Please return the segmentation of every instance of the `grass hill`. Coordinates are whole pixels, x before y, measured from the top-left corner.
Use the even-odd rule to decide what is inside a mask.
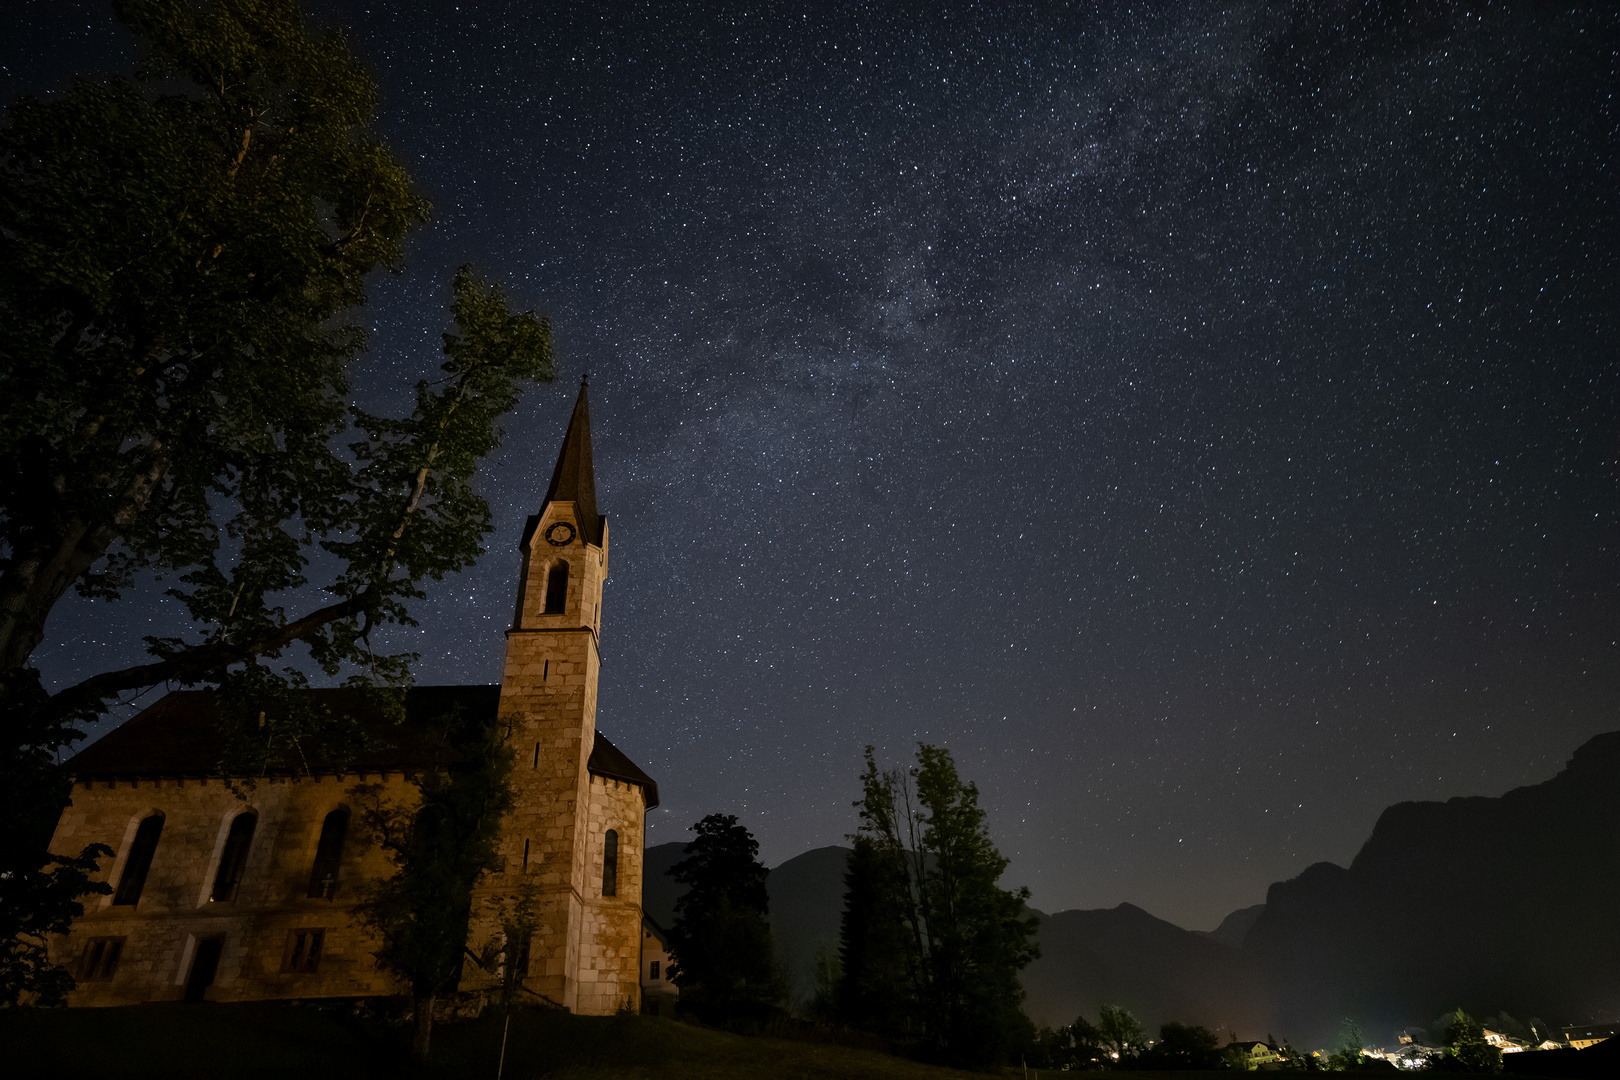
[[[4,1047],[3,1074],[9,1077],[100,1078],[292,1078],[299,1080],[373,1080],[397,1077],[494,1077],[501,1046],[502,1019],[493,1012],[477,1020],[437,1028],[430,1066],[420,1071],[405,1057],[406,1033],[340,1008],[287,1004],[166,1005],[0,1013],[0,1047]],[[757,1080],[966,1080],[976,1074],[925,1065],[868,1049],[767,1038],[747,1038],[647,1016],[577,1017],[550,1011],[520,1010],[513,1015],[503,1076],[508,1080]]]

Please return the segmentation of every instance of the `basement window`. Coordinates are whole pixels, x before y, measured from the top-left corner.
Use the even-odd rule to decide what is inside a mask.
[[[313,973],[317,971],[322,954],[324,942],[324,928],[307,928],[289,931],[282,971],[290,973]]]
[[[101,937],[91,939],[87,944],[81,962],[78,980],[82,982],[110,981],[115,974],[125,940],[125,937]]]

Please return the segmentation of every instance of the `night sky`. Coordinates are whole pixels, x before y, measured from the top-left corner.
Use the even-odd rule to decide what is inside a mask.
[[[385,3],[314,3],[320,23],[345,27],[382,86],[379,128],[436,206],[401,275],[377,277],[367,315],[375,331],[356,383],[367,404],[406,403],[410,382],[435,365],[453,267],[471,260],[554,320],[563,374],[514,414],[484,486],[498,517],[488,556],[421,606],[419,682],[495,682],[499,673],[522,523],[543,496],[580,373],[589,370],[599,499],[612,527],[598,727],[661,781],[648,842],[676,841],[706,812],[739,813],[772,864],[850,832],[862,746],[897,764],[922,740],[946,745],[981,791],[995,838],[1042,910],[1133,903],[1201,929],[1317,860],[1348,861],[1388,803],[1500,792],[1550,777],[1585,738],[1620,726],[1620,476],[1616,134],[1620,17],[1610,5],[1307,2],[1042,5],[673,4]],[[37,1],[0,15],[0,87],[6,99],[132,62],[138,48],[98,5]],[[118,605],[64,604],[36,661],[56,686],[140,655],[139,638],[169,617],[156,587]]]

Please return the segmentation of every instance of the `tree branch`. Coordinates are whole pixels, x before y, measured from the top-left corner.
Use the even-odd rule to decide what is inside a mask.
[[[162,682],[194,683],[221,669],[282,648],[296,641],[307,639],[326,626],[365,611],[375,599],[370,589],[356,596],[314,611],[293,622],[240,641],[216,641],[186,648],[155,662],[98,674],[54,695],[51,704],[60,713],[92,704],[126,690],[141,689]]]

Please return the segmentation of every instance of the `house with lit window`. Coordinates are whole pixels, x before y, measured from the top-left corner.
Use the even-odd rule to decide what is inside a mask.
[[[1282,1061],[1281,1056],[1267,1043],[1260,1041],[1236,1041],[1230,1045],[1242,1056],[1244,1070],[1254,1070],[1268,1067],[1277,1068]]]
[[[351,715],[366,733],[365,749],[335,764],[305,753],[253,781],[224,775],[217,700],[209,690],[172,692],[70,760],[73,799],[60,818],[50,850],[74,850],[101,841],[116,853],[102,868],[113,892],[87,900],[85,914],[51,944],[53,958],[76,974],[73,1006],[118,1005],[152,1001],[359,997],[396,993],[391,977],[374,962],[375,943],[356,913],[368,884],[393,873],[393,864],[364,824],[368,804],[407,805],[419,796],[410,776],[429,767],[456,767],[455,746],[443,737],[447,717],[471,724],[495,722],[513,751],[515,808],[500,823],[500,869],[483,876],[473,893],[472,951],[500,935],[501,916],[525,885],[540,898],[540,927],[531,940],[512,950],[526,992],[586,1015],[639,1007],[643,983],[642,862],[645,814],[659,802],[657,784],[595,729],[603,587],[607,573],[608,524],[597,509],[586,390],[583,383],[543,505],[521,535],[517,597],[499,686],[417,686],[406,693],[404,723],[390,725],[365,715],[365,699],[345,690],[309,690],[307,704]],[[467,964],[460,985],[466,991],[493,985],[500,976]]]
[[[1531,1048],[1526,1042],[1504,1033],[1485,1028],[1482,1033],[1487,1044],[1495,1048],[1504,1054],[1509,1053],[1523,1052]]]
[[[1585,1050],[1604,1042],[1620,1034],[1620,1025],[1608,1024],[1606,1025],[1592,1025],[1568,1026],[1563,1029],[1565,1040],[1570,1047],[1579,1050]]]

